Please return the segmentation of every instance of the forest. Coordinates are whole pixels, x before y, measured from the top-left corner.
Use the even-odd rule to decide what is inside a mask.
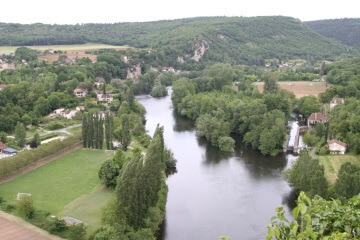
[[[336,56],[347,53],[346,47],[311,30],[297,19],[286,17],[277,16],[275,17],[207,17],[140,23],[91,24],[65,25],[28,24],[24,25],[8,23],[0,23],[0,45],[42,45],[92,43],[104,43],[116,45],[127,45],[137,48],[146,48],[155,51],[174,62],[180,57],[184,58],[185,63],[195,61],[192,57],[201,47],[205,48],[205,54],[199,61],[208,63],[221,62],[227,62],[233,64],[248,64],[262,65],[265,59],[273,58],[284,59],[293,59],[297,58],[310,59],[332,59]]]
[[[360,46],[360,41],[359,37],[360,31],[360,18],[344,18],[342,19],[337,19],[321,20],[305,22],[303,23],[318,33],[326,37],[330,38],[347,45],[356,47]]]

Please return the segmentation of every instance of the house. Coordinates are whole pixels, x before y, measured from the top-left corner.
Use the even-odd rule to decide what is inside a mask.
[[[347,148],[347,144],[343,142],[339,141],[335,139],[329,140],[327,145],[329,149],[331,154],[343,154],[345,153]]]
[[[2,150],[2,153],[6,155],[13,155],[13,156],[17,154],[19,152],[15,149],[11,148],[6,148]]]
[[[86,108],[83,106],[77,106],[76,109],[76,111],[82,111]]]
[[[103,102],[109,102],[109,103],[113,101],[113,97],[112,94],[108,93],[104,94],[97,94],[97,97],[98,101]]]
[[[74,118],[76,114],[79,110],[75,109],[77,110],[70,110],[62,108],[58,109],[57,109],[53,112],[54,113],[49,116],[52,117],[53,117],[57,115],[58,116],[62,116],[68,119],[70,119]]]
[[[2,153],[3,149],[6,149],[7,147],[5,144],[0,141],[0,153]]]
[[[74,94],[79,98],[84,97],[86,96],[88,92],[87,89],[76,88],[74,91]]]
[[[327,118],[322,113],[318,112],[319,113],[312,113],[308,119],[308,127],[310,127],[310,125],[313,125],[319,122],[319,123],[323,123],[327,122]]]
[[[0,91],[4,89],[6,86],[5,84],[0,84]]]
[[[334,97],[330,102],[330,110],[334,108],[337,104],[344,104],[344,102],[345,102],[343,98],[336,98]]]

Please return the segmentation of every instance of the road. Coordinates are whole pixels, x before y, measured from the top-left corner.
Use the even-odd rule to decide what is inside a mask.
[[[12,215],[6,213],[0,210],[0,239],[3,240],[64,240],[57,236],[52,235],[45,231],[36,227],[25,221]]]

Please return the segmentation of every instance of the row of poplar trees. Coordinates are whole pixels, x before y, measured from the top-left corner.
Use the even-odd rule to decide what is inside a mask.
[[[113,130],[114,128],[113,119],[110,113],[106,113],[103,119],[102,114],[98,113],[85,113],[83,117],[82,126],[82,134],[83,144],[84,148],[103,149],[104,140],[105,140],[106,148],[109,150],[113,149]]]
[[[163,128],[158,126],[155,132],[152,140],[149,146],[145,157],[136,158],[126,164],[120,173],[117,182],[116,190],[117,202],[117,218],[120,222],[124,221],[135,230],[138,230],[145,227],[145,220],[149,213],[149,209],[155,206],[159,197],[158,192],[160,191],[163,179],[165,169],[164,158],[164,149]]]

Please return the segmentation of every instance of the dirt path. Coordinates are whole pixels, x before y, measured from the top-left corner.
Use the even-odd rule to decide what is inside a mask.
[[[6,213],[0,210],[0,239],[3,240],[63,240],[60,237],[52,235],[45,231],[36,227],[25,221],[12,215]]]
[[[26,167],[15,173],[8,176],[6,176],[2,178],[0,178],[0,184],[11,180],[20,175],[24,174],[42,166],[59,158],[69,154],[70,153],[82,148],[82,143],[80,143],[67,148],[66,148],[59,152],[44,158],[36,163],[32,165]]]

